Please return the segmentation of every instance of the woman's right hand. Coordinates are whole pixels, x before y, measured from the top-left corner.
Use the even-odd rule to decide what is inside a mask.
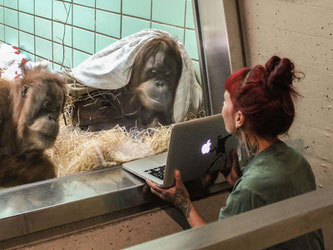
[[[151,181],[148,178],[146,181],[150,188],[152,193],[153,193],[162,199],[168,202],[182,211],[184,215],[185,215],[187,219],[190,215],[192,205],[189,194],[186,188],[183,183],[180,171],[179,170],[175,170],[175,185],[172,187],[165,189],[167,188],[161,188],[156,185]]]
[[[153,193],[162,199],[170,203],[182,211],[191,227],[197,227],[206,223],[194,207],[190,199],[189,193],[183,183],[180,171],[176,169],[175,174],[175,185],[167,189],[164,189],[157,186],[151,181],[147,179],[146,181],[150,188],[152,193]]]

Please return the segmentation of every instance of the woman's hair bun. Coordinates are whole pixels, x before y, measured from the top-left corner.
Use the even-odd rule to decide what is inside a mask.
[[[273,56],[266,62],[265,66],[267,74],[267,86],[269,91],[272,95],[277,97],[281,96],[284,92],[289,92],[294,79],[295,79],[294,68],[294,64],[287,58],[281,58],[277,56]]]

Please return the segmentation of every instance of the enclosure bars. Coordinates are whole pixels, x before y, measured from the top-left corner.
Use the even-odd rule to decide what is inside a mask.
[[[333,185],[324,189],[315,191],[282,201],[229,218],[217,221],[198,228],[181,232],[129,248],[127,248],[133,250],[146,249],[213,249],[230,249],[235,250],[250,249],[263,249],[277,244],[318,229],[333,222]]]

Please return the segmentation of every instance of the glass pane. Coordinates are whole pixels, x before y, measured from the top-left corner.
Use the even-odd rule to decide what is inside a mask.
[[[65,79],[68,93],[64,116],[60,116],[60,131],[55,143],[44,152],[53,160],[57,168],[57,177],[101,167],[116,165],[133,159],[164,152],[168,149],[171,128],[173,124],[195,118],[205,116],[203,93],[201,82],[199,60],[191,0],[134,0],[112,1],[92,0],[86,1],[32,0],[26,1],[16,0],[0,3],[0,44],[19,46],[18,52],[9,45],[14,60],[20,60],[24,57],[31,66],[41,65],[58,74]],[[22,77],[19,69],[10,75],[5,72],[1,75],[9,78]]]

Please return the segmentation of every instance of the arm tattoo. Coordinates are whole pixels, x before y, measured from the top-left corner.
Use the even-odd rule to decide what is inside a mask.
[[[245,133],[245,146],[248,154],[250,158],[253,158],[257,153],[258,155],[259,149],[259,144],[257,139],[254,135],[254,140],[251,144],[251,142],[247,133]]]
[[[191,210],[191,204],[189,200],[188,200],[184,191],[180,189],[176,190],[175,194],[171,195],[168,194],[166,197],[169,202],[170,202],[176,207],[182,211],[186,218],[189,218]]]

